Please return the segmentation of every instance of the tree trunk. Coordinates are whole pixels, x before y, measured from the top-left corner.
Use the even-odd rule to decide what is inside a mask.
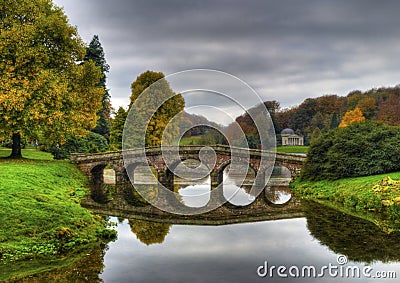
[[[10,158],[22,158],[21,147],[21,137],[20,133],[14,133],[12,136],[12,152],[10,156]]]

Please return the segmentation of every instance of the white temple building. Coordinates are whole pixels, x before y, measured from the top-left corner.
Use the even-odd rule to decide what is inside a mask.
[[[303,146],[304,144],[304,137],[296,134],[295,133],[292,129],[286,128],[288,129],[284,129],[281,133],[282,141],[282,145],[285,146]]]

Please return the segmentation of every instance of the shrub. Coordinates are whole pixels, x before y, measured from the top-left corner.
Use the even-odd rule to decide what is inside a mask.
[[[334,129],[323,134],[311,144],[306,161],[302,169],[301,178],[309,180],[334,179],[363,176],[386,173],[400,170],[400,127],[389,126],[376,122],[369,121],[367,122],[353,124],[347,127]]]
[[[69,158],[71,153],[75,152],[84,153],[93,153],[104,152],[110,149],[107,140],[101,135],[91,132],[85,137],[81,138],[69,139],[64,145],[60,145],[58,149],[56,145],[51,146],[51,152],[54,156],[55,159],[64,159]]]

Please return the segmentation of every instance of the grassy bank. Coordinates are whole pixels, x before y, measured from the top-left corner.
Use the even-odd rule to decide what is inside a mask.
[[[23,158],[27,159],[38,160],[53,160],[53,156],[49,153],[40,151],[35,149],[32,147],[27,147],[29,148],[25,149],[22,150]],[[0,158],[4,158],[9,156],[11,154],[11,150],[3,147],[0,147]]]
[[[293,191],[304,198],[316,201],[340,210],[346,213],[361,217],[375,223],[387,232],[394,230],[400,231],[400,172],[395,173],[354,178],[350,178],[331,181],[324,180],[322,181],[303,181],[297,180],[291,184]]]
[[[195,145],[199,144],[200,140],[201,140],[201,136],[191,136],[193,137],[189,137],[181,138],[179,142],[179,145],[183,146],[186,145]]]
[[[66,161],[53,161],[51,155],[31,149],[23,151],[23,156],[33,159],[11,160],[0,157],[0,281],[33,273],[71,262],[72,258],[82,252],[86,253],[93,247],[109,236],[109,230],[104,229],[105,222],[80,206],[80,200],[88,193],[87,180],[75,166]],[[0,156],[9,156],[9,150],[0,149]]]
[[[278,152],[287,153],[299,153],[306,154],[308,150],[309,147],[307,146],[280,146],[276,148],[277,153]]]

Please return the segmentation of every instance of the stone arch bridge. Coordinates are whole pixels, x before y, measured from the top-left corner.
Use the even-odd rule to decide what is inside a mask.
[[[145,148],[146,161],[143,158],[143,150],[133,150],[125,155],[125,164],[122,151],[91,154],[71,154],[71,161],[79,166],[81,171],[90,177],[93,186],[104,183],[103,172],[106,166],[113,168],[116,178],[116,186],[125,186],[130,181],[126,170],[133,170],[136,166],[143,165],[148,165],[154,168],[157,172],[159,182],[167,187],[171,185],[170,182],[173,182],[173,175],[166,164],[163,158],[163,153],[160,147]],[[231,162],[233,155],[238,156],[243,156],[244,162],[248,162],[250,167],[258,174],[272,166],[281,166],[290,169],[292,180],[297,177],[306,158],[305,155],[296,154],[278,153],[275,154],[275,159],[273,163],[268,161],[264,166],[266,168],[260,168],[261,156],[270,153],[265,151],[244,149],[218,145],[219,146],[211,146],[216,155],[215,165],[211,172],[212,183],[216,185],[222,182],[222,175],[223,171]],[[179,161],[190,159],[198,160],[204,146],[179,146]],[[167,147],[166,152],[169,152]]]
[[[158,215],[162,217],[170,217],[169,213],[164,212],[150,205],[143,205],[143,202],[128,201],[128,198],[133,199],[135,190],[128,176],[128,172],[141,165],[148,165],[155,169],[157,173],[158,182],[170,190],[174,191],[174,174],[170,171],[163,158],[163,153],[168,152],[168,148],[162,150],[158,147],[141,150],[134,150],[127,152],[110,152],[94,154],[72,154],[71,159],[90,179],[92,183],[92,197],[87,197],[83,205],[96,211],[115,211],[114,215],[121,215],[121,212],[127,213],[147,215]],[[281,166],[289,169],[292,179],[296,178],[306,158],[305,155],[277,153],[273,159],[270,152],[229,147],[217,145],[212,147],[214,154],[214,167],[210,168],[211,186],[215,187],[223,184],[223,170],[232,162],[232,155],[239,159],[243,156],[243,162],[247,162],[257,175],[262,175],[275,166]],[[266,200],[264,191],[248,206],[236,206],[229,203],[225,203],[215,210],[207,213],[201,217],[209,219],[220,219],[228,217],[258,216],[270,213],[276,210],[276,206]],[[93,192],[97,189],[102,187],[104,182],[103,172],[106,167],[111,168],[115,171],[115,187],[111,198],[102,201],[93,197]],[[176,162],[180,162],[189,159],[200,160],[204,146],[180,146]],[[298,201],[293,197],[284,207],[280,206],[279,211],[289,212],[293,210],[298,214]],[[265,163],[260,160],[267,155],[272,157]],[[263,183],[261,185],[264,190],[267,184]]]

